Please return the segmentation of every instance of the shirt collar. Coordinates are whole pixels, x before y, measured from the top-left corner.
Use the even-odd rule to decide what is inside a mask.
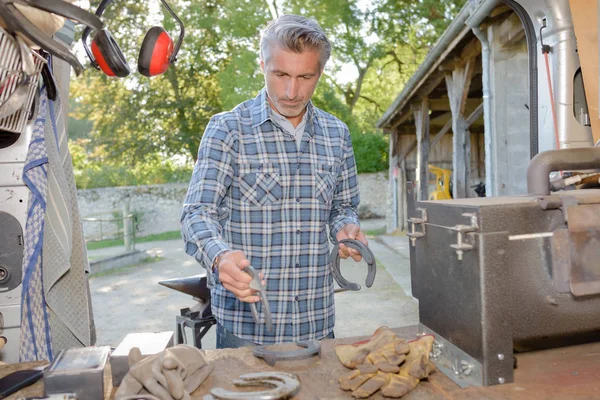
[[[251,109],[252,119],[252,127],[254,128],[263,124],[268,120],[272,121],[271,114],[271,107],[267,97],[266,88],[263,88],[254,100],[254,103]],[[321,122],[313,104],[310,100],[307,106],[306,124],[309,126],[314,122],[321,126]]]

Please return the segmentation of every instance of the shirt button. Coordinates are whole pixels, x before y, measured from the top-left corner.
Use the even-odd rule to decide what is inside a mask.
[[[295,300],[298,301],[299,299],[299,297],[297,296],[295,296]]]
[[[302,232],[299,230],[297,230],[296,233],[299,234]]]
[[[296,199],[297,202],[300,202],[300,198],[298,196]]]
[[[300,268],[300,264],[298,262],[296,265],[296,268]]]

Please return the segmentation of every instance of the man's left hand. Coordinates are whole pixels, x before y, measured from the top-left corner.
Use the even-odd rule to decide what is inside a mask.
[[[365,246],[369,246],[367,240],[364,234],[358,225],[351,224],[347,224],[337,232],[336,239],[339,244],[339,256],[345,259],[351,256],[356,262],[361,261],[362,257],[359,251],[349,247],[339,242],[344,239],[355,239],[361,241]]]

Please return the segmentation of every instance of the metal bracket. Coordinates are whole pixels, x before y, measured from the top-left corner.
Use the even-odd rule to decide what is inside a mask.
[[[434,335],[435,339],[430,357],[438,368],[442,372],[462,388],[474,386],[482,386],[483,382],[483,370],[481,364],[462,350],[422,324],[421,323],[418,330],[424,334],[430,334]]]
[[[478,230],[478,223],[476,214],[472,213],[464,213],[461,215],[470,219],[470,225],[459,224],[449,229],[457,232],[457,243],[449,246],[455,249],[457,256],[459,261],[462,260],[464,252],[472,250],[475,246],[473,244],[465,242],[464,239],[464,234],[476,231]]]
[[[427,221],[427,214],[426,209],[422,208],[417,208],[416,211],[420,211],[422,217],[413,217],[408,219],[407,221],[411,226],[410,231],[406,235],[410,237],[411,244],[414,248],[416,245],[416,241],[417,239],[425,236],[425,224]],[[418,225],[421,226],[421,230],[418,232],[416,228]]]

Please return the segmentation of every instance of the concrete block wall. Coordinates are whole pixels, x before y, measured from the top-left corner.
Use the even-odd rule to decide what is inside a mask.
[[[84,233],[87,239],[100,237],[100,222],[85,221],[85,217],[108,218],[117,217],[122,211],[123,203],[128,202],[130,212],[138,213],[138,229],[137,236],[144,236],[166,232],[179,230],[182,205],[187,191],[187,184],[165,184],[134,187],[114,187],[82,190],[78,190],[78,200],[83,221]],[[361,192],[361,205],[358,211],[362,218],[385,218],[388,202],[388,181],[387,172],[360,174],[358,178]],[[103,235],[117,230],[118,226],[116,222],[102,222]]]
[[[526,173],[530,158],[530,114],[527,46],[524,39],[513,45],[503,47],[499,38],[495,36],[497,27],[491,26],[488,32],[491,43],[491,69],[490,73],[492,98],[492,162],[494,173],[492,194],[496,196],[523,194],[527,192]]]

